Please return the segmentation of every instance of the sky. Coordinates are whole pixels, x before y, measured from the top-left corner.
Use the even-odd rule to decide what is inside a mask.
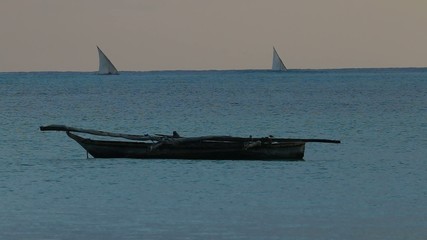
[[[381,67],[427,67],[427,0],[238,0],[14,0],[0,0],[0,71],[96,71],[98,67],[98,56],[96,46],[100,47],[120,71],[179,70],[240,69],[271,69],[272,49],[274,45],[288,69],[372,68]]]

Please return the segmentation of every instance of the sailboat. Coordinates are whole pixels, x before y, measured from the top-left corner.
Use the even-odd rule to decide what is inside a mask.
[[[105,75],[118,75],[119,73],[115,66],[112,63],[108,58],[102,51],[98,46],[97,46],[99,57],[99,67],[98,74]]]
[[[284,64],[277,52],[275,48],[273,46],[273,55],[272,66],[272,70],[277,71],[287,71],[287,69]]]

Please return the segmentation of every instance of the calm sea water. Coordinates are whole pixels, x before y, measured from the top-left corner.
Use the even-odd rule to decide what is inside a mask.
[[[351,69],[347,70],[292,70],[286,73],[276,73],[268,71],[195,71],[125,72],[118,76],[99,76],[92,73],[0,73],[0,239],[427,239],[427,69]],[[37,127],[48,124],[63,124],[78,127],[134,134],[157,133],[170,134],[174,129],[184,136],[213,135],[264,136],[341,139],[343,144],[307,144],[304,162],[152,160],[108,159],[86,159],[86,153],[62,132],[40,132]]]

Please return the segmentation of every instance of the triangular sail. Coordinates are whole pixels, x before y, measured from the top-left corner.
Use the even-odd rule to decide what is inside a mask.
[[[287,69],[284,64],[277,52],[275,48],[273,46],[273,57],[272,66],[272,70],[279,71],[287,71]]]
[[[106,75],[111,74],[115,74],[115,75],[119,74],[118,70],[116,68],[102,51],[98,46],[97,46],[99,57],[99,67],[98,74],[102,74]]]

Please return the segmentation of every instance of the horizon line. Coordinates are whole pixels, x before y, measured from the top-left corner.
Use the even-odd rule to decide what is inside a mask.
[[[217,71],[257,71],[270,72],[285,73],[291,71],[316,71],[339,70],[374,70],[378,69],[379,70],[384,69],[382,70],[393,69],[427,69],[427,65],[423,67],[353,67],[331,68],[291,68],[286,71],[277,71],[269,69],[177,69],[155,70],[120,70],[120,72],[194,72]],[[95,70],[91,71],[67,70],[36,70],[34,71],[0,71],[0,73],[91,73],[95,73],[99,71]]]

